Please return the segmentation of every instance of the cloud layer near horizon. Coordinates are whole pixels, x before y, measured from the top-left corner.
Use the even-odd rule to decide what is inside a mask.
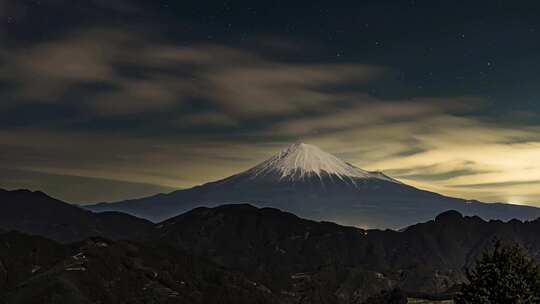
[[[121,191],[128,197],[187,187],[226,176],[246,169],[293,142],[302,141],[312,143],[364,169],[381,170],[407,183],[444,194],[487,201],[540,204],[540,152],[540,125],[519,125],[475,115],[479,110],[490,106],[483,98],[472,96],[432,96],[382,97],[372,93],[369,89],[395,80],[393,67],[349,62],[293,62],[278,59],[272,52],[215,44],[197,44],[181,45],[153,39],[151,35],[116,29],[95,28],[70,33],[54,40],[35,44],[30,47],[5,49],[0,52],[0,80],[4,87],[0,112],[4,118],[0,132],[0,169],[20,172],[18,182],[2,182],[2,187],[31,187],[51,190],[53,195],[73,201],[96,201],[120,199],[118,194],[109,196],[95,195],[99,183],[86,183],[86,190],[80,187],[52,188],[44,176],[61,176],[66,183],[87,179],[117,182],[128,188],[149,185],[144,192]],[[301,46],[288,52],[303,52]]]

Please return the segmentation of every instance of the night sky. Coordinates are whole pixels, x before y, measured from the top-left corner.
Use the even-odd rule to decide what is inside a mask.
[[[193,186],[247,169],[292,143],[300,141],[316,145],[366,170],[380,170],[406,183],[449,195],[492,202],[500,201],[540,206],[540,1],[228,1],[0,0],[0,187],[38,189],[64,200],[80,203],[126,199]]]

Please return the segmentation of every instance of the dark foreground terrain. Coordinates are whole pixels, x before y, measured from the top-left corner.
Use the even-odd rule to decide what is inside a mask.
[[[124,214],[94,214],[50,198],[41,192],[5,192],[0,204],[1,210],[9,210],[9,216],[0,216],[0,271],[0,303],[288,303],[378,303],[392,291],[398,304],[407,297],[440,300],[450,299],[464,280],[464,267],[472,266],[478,255],[491,246],[495,238],[520,243],[534,259],[540,260],[540,221],[485,221],[478,217],[464,217],[456,211],[446,212],[427,222],[411,226],[402,231],[365,230],[324,222],[309,221],[276,209],[255,207],[248,205],[227,205],[214,208],[198,208],[155,225]],[[28,206],[39,204],[44,212],[27,214],[25,209],[16,207],[21,201]],[[65,220],[65,212],[78,216],[84,220]],[[102,219],[111,216],[116,220],[109,222]]]
[[[38,237],[33,237],[13,232],[0,235],[0,303],[111,303],[278,303],[277,299],[269,290],[250,281],[243,276],[225,270],[211,263],[180,252],[167,246],[142,245],[125,241],[113,242],[99,238],[92,238],[75,244],[63,245]]]

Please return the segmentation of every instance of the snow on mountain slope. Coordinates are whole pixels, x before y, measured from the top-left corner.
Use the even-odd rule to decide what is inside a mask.
[[[393,179],[380,172],[369,172],[356,167],[312,145],[299,143],[291,146],[256,166],[241,173],[192,188],[135,200],[94,205],[84,207],[94,211],[118,211],[149,219],[158,222],[200,206],[210,207],[226,204],[250,203],[259,207],[271,207],[281,209],[309,219],[337,222],[344,225],[375,228],[387,228],[400,229],[415,223],[426,221],[445,211],[456,210],[467,215],[477,215],[487,219],[509,220],[513,218],[525,220],[537,219],[540,215],[540,208],[499,204],[488,204],[449,197],[410,186]]]
[[[323,175],[334,176],[342,180],[349,180],[353,182],[356,179],[378,179],[396,183],[400,182],[387,176],[380,172],[371,172],[363,170],[341,160],[333,155],[328,153],[313,145],[301,143],[297,143],[288,147],[269,159],[244,173],[254,178],[266,175],[274,174],[278,176],[282,179],[294,181],[303,179],[307,177],[316,176],[322,179]]]

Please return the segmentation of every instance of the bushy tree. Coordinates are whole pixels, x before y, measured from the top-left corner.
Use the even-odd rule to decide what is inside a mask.
[[[474,269],[467,271],[467,278],[469,282],[463,285],[461,292],[456,298],[456,304],[501,304],[506,303],[519,304],[540,303],[540,269],[537,263],[533,259],[526,255],[519,245],[503,246],[500,241],[496,241],[493,250],[485,252],[476,263]]]

